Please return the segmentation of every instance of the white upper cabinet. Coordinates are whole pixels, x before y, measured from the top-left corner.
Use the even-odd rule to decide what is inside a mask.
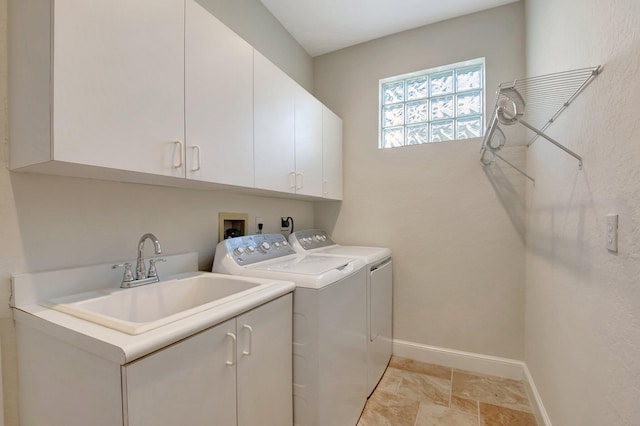
[[[209,0],[186,0],[185,82],[186,158],[186,176],[190,179],[249,187],[253,187],[254,182],[253,133],[253,48],[241,38],[218,20],[204,6]]]
[[[319,198],[342,199],[341,122],[316,99],[239,36],[219,21],[211,12],[216,0],[15,0],[9,9],[9,138],[11,143],[9,168],[15,170],[123,181],[198,187],[236,186]]]
[[[255,164],[255,184],[256,188],[285,192],[295,192],[296,179],[295,172],[295,132],[294,128],[296,84],[282,71],[261,54],[255,50],[254,61],[254,142]]]
[[[52,2],[53,30],[48,36],[52,41],[52,83],[53,87],[52,130],[53,138],[51,160],[161,175],[184,176],[184,168],[180,167],[180,143],[184,138],[184,0],[168,0],[160,2],[149,0],[58,0]]]
[[[295,171],[296,178],[295,191],[298,194],[322,197],[322,157],[323,153],[322,126],[323,104],[301,87],[297,85],[295,97]]]
[[[255,167],[255,184],[257,188],[321,197],[322,193],[322,104],[261,54],[255,51],[254,68],[254,137]]]
[[[341,200],[343,196],[343,172],[342,149],[343,140],[342,135],[343,128],[342,123],[342,119],[335,114],[325,106],[323,106],[322,119],[323,175],[323,186],[322,193],[324,198],[336,200]]]

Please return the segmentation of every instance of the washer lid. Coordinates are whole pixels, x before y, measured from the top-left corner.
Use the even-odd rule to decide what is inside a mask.
[[[355,259],[342,257],[317,255],[299,255],[285,258],[284,260],[277,259],[263,262],[243,267],[242,275],[289,281],[293,281],[297,286],[311,289],[320,289],[348,278],[355,277],[359,271],[363,271],[364,261],[360,258]]]
[[[247,266],[247,269],[267,271],[274,271],[288,273],[307,275],[318,276],[335,269],[340,270],[347,266],[355,260],[353,258],[317,255],[288,256],[285,260],[276,259],[271,261],[267,261]]]
[[[379,247],[347,246],[335,245],[321,248],[305,252],[308,253],[313,253],[319,255],[325,255],[361,258],[365,264],[369,264],[381,261],[382,260],[391,256],[391,250],[387,248]]]

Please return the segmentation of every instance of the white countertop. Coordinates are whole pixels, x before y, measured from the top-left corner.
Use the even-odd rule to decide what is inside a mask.
[[[296,285],[292,282],[271,280],[270,284],[263,289],[231,303],[219,305],[212,309],[206,310],[138,335],[131,335],[45,307],[39,303],[50,299],[105,287],[105,272],[111,269],[111,264],[65,270],[17,275],[12,278],[12,304],[15,321],[118,364],[123,365],[164,347],[293,291]],[[197,256],[194,252],[184,255],[164,256],[168,263],[162,265],[165,273],[172,275],[197,270]],[[108,273],[109,280],[113,280],[113,273]],[[198,274],[213,274],[206,271]]]

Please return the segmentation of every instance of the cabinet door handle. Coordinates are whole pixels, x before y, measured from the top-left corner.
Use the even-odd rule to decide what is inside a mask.
[[[237,356],[237,339],[235,334],[229,332],[225,335],[231,338],[232,348],[232,360],[230,361],[226,361],[226,365],[229,366],[234,366],[236,362]]]
[[[289,186],[291,190],[295,190],[296,189],[297,177],[296,173],[294,172],[290,172],[289,175]]]
[[[179,159],[177,166],[175,163],[173,167],[176,168],[181,168],[183,165],[183,148],[182,141],[178,140],[177,139],[174,143],[178,148],[178,161]]]
[[[302,189],[304,186],[304,174],[302,173],[296,173],[296,189]],[[300,186],[297,186],[298,176],[300,177]]]
[[[244,355],[251,355],[252,349],[252,334],[253,330],[251,326],[245,324],[242,328],[248,330],[248,338],[249,336],[247,348],[241,353]]]
[[[192,173],[193,172],[199,171],[201,167],[200,156],[200,149],[199,145],[193,145],[191,148],[195,151],[196,157],[196,167],[191,169]]]

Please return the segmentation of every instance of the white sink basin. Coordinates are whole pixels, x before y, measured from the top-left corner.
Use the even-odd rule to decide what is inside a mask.
[[[129,289],[105,289],[54,299],[42,304],[48,307],[129,334],[136,335],[209,309],[228,304],[263,290],[273,283],[265,280],[202,272],[197,274]]]

